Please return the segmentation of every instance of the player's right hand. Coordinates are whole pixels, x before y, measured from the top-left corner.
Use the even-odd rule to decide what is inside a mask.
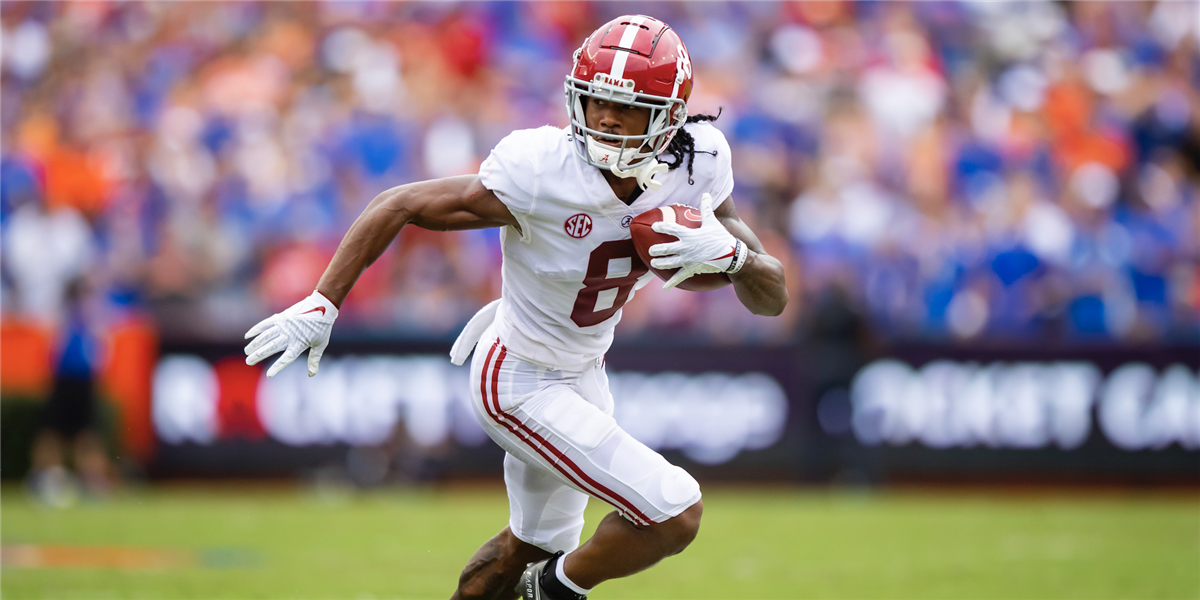
[[[267,376],[272,377],[293,361],[305,350],[311,348],[308,359],[308,373],[310,377],[316,374],[321,357],[328,344],[333,323],[338,315],[338,309],[318,290],[311,295],[295,305],[260,322],[246,333],[245,339],[255,338],[245,348],[247,365],[254,365],[268,357],[282,351],[283,355],[269,368]]]
[[[690,228],[674,222],[658,221],[651,225],[653,231],[676,237],[678,241],[655,244],[647,250],[652,257],[651,266],[656,269],[679,269],[664,285],[663,289],[670,289],[685,280],[697,274],[708,273],[733,273],[738,271],[746,261],[747,252],[743,243],[729,232],[715,215],[712,196],[706,192],[701,199],[700,213],[702,222],[700,228]]]

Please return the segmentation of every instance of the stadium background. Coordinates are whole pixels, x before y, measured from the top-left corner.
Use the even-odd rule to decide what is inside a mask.
[[[963,523],[1020,521],[1025,509],[1059,515],[1040,503],[965,508],[957,499],[966,482],[1003,496],[1032,485],[1073,484],[1061,515],[1032,529],[1063,527],[1072,511],[1130,525],[1088,538],[1158,549],[1150,566],[1112,570],[1132,584],[1086,588],[1084,572],[1011,587],[985,579],[912,579],[910,588],[858,587],[849,572],[814,586],[762,588],[758,596],[1186,596],[1200,594],[1200,522],[1194,496],[1200,473],[1200,10],[1193,3],[360,3],[1,3],[2,59],[0,402],[6,595],[296,595],[281,588],[174,582],[167,586],[74,570],[66,587],[22,564],[21,543],[195,547],[235,543],[181,536],[145,539],[98,526],[107,518],[137,529],[166,513],[216,520],[228,504],[257,506],[262,524],[306,495],[375,498],[340,508],[350,515],[393,501],[418,513],[427,492],[473,507],[474,492],[438,492],[465,482],[497,482],[500,457],[464,408],[466,374],[443,358],[463,322],[500,291],[496,231],[433,233],[410,229],[366,272],[344,306],[320,377],[309,381],[294,366],[269,383],[241,361],[241,335],[251,324],[308,294],[349,224],[377,192],[404,182],[474,172],[493,145],[513,129],[565,123],[562,88],[570,54],[597,24],[621,13],[650,13],[675,26],[689,47],[698,80],[689,110],[713,114],[732,145],[739,212],[786,267],[792,302],[778,319],[748,315],[729,289],[703,294],[645,288],[626,308],[609,361],[621,423],[748,511],[810,521],[862,503],[911,524],[914,511],[964,510]],[[43,401],[70,333],[89,339],[105,405],[103,425],[125,485],[94,513],[33,511],[19,492]],[[233,536],[262,554],[259,559],[212,558],[285,579],[308,567],[272,557],[281,538]],[[738,588],[698,585],[690,596],[664,584],[616,597],[744,597]],[[1004,546],[1008,555],[1062,557],[1062,540],[1030,536]],[[760,489],[763,483],[832,486],[833,500]],[[936,485],[915,499],[888,496],[910,484]],[[425,598],[390,581],[371,593]],[[755,573],[734,555],[713,572]],[[722,545],[736,548],[755,534],[733,529]],[[353,595],[356,590],[317,585],[311,595]],[[889,540],[886,524],[864,543],[877,550]],[[196,499],[179,484],[222,490]],[[144,517],[126,513],[131,503],[158,506]],[[452,574],[474,547],[447,556]],[[83,300],[68,301],[67,289],[85,281]],[[492,529],[464,531],[465,548]],[[772,555],[804,558],[789,544]],[[504,501],[498,488],[479,496]]]

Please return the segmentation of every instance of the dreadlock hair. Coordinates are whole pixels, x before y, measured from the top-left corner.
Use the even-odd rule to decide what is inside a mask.
[[[680,127],[663,153],[671,156],[674,160],[668,163],[670,170],[675,170],[681,166],[686,155],[687,163],[688,181],[689,185],[694,185],[693,174],[693,168],[696,151],[694,145],[696,140],[684,129]],[[718,119],[723,109],[719,109],[717,115],[705,115],[701,114],[688,116],[685,123],[706,122],[711,122]],[[717,152],[713,151],[699,151],[699,152],[716,156]]]

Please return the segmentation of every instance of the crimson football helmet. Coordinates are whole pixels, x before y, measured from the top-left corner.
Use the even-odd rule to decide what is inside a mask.
[[[678,34],[662,21],[644,15],[625,15],[612,20],[595,31],[574,54],[574,66],[565,83],[567,112],[572,126],[577,155],[589,164],[625,176],[621,171],[637,167],[664,151],[687,117],[686,103],[692,91],[692,66],[687,50]],[[584,97],[596,97],[612,102],[651,109],[648,130],[640,135],[617,135],[587,128],[584,110]],[[620,141],[620,148],[599,144],[594,137]]]

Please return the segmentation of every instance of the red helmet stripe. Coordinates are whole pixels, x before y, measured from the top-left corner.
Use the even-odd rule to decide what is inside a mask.
[[[617,51],[615,54],[612,66],[610,70],[610,76],[614,79],[618,80],[623,79],[626,62],[630,53],[623,51]]]
[[[627,25],[618,43],[618,47],[629,49],[634,48],[633,43],[637,35],[642,29],[642,25],[645,19],[640,16],[634,16],[629,19],[630,25]]]
[[[629,24],[625,28],[617,45],[619,48],[632,49],[637,35],[642,30],[641,26],[645,19],[639,16],[630,17]],[[622,79],[624,76],[624,71],[629,54],[629,52],[616,52],[610,74],[615,79]]]

